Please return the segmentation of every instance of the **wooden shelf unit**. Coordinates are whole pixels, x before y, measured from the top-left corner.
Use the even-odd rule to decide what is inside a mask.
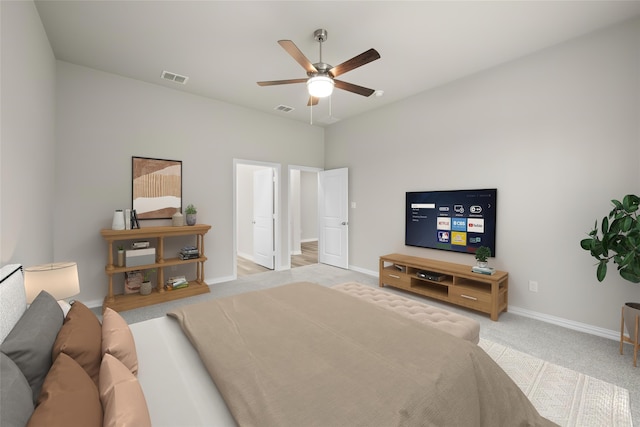
[[[399,254],[390,254],[380,257],[379,265],[379,287],[386,285],[412,292],[421,295],[479,311],[489,314],[491,319],[497,321],[500,313],[508,310],[508,273],[503,271],[497,271],[492,275],[488,275],[471,272],[472,266],[452,263]],[[431,280],[416,275],[421,271],[436,273],[440,276],[440,280]]]
[[[108,277],[108,292],[103,304],[103,310],[108,307],[116,311],[123,311],[210,292],[208,285],[204,282],[204,263],[207,259],[204,254],[204,236],[212,226],[204,224],[195,224],[197,225],[175,227],[171,226],[151,227],[127,230],[120,230],[102,229],[100,233],[108,245],[108,258],[105,270]],[[152,264],[130,267],[118,267],[113,264],[114,242],[126,240],[139,240],[142,239],[156,239],[156,262]],[[132,294],[126,294],[114,295],[113,286],[113,275],[130,271],[147,269],[157,269],[157,285],[150,295]],[[199,258],[184,260],[177,257],[164,259],[164,242],[165,238],[196,235],[196,246],[200,254]],[[196,264],[196,279],[189,282],[189,286],[177,290],[165,291],[164,286],[164,268],[186,264]]]

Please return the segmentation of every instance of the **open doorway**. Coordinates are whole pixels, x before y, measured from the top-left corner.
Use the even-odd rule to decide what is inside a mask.
[[[276,164],[243,160],[234,160],[234,219],[235,227],[234,250],[234,260],[236,277],[276,269],[281,263],[279,258],[280,238],[278,215],[279,197],[278,185],[280,173],[280,165]]]
[[[318,263],[318,241],[319,237],[318,216],[318,173],[323,169],[291,165],[289,169],[289,239],[290,267],[294,268]]]

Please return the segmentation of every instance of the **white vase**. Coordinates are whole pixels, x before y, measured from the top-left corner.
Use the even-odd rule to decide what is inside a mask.
[[[124,230],[125,228],[125,223],[123,210],[119,209],[120,210],[115,210],[113,217],[112,224],[112,229],[115,230]]]
[[[186,222],[188,226],[193,226],[196,224],[197,218],[197,214],[187,214],[186,217]]]
[[[184,226],[184,219],[183,215],[179,212],[176,212],[172,217],[172,225],[175,226]]]

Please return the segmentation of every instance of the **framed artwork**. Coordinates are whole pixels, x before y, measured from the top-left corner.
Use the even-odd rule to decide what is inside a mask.
[[[155,219],[170,219],[174,213],[181,211],[182,205],[182,161],[139,157],[132,157],[132,208],[136,213],[138,220]]]

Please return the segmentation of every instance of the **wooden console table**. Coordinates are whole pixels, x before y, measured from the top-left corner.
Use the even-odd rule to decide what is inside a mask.
[[[492,275],[488,275],[472,272],[470,266],[399,254],[391,254],[380,257],[379,266],[379,287],[387,285],[439,300],[465,307],[489,314],[492,320],[497,321],[500,313],[507,311],[508,301],[508,273],[503,271],[497,271]],[[422,277],[417,274],[422,272],[434,273]]]
[[[210,292],[208,285],[204,282],[204,263],[207,259],[204,254],[204,236],[212,226],[203,224],[197,224],[193,226],[184,226],[148,227],[139,229],[121,230],[102,229],[100,233],[108,245],[108,258],[105,270],[108,277],[108,292],[103,304],[103,309],[109,307],[117,311],[123,311]],[[155,263],[146,265],[131,267],[119,267],[114,265],[113,260],[114,249],[113,244],[117,241],[141,239],[156,239],[156,258]],[[150,295],[142,295],[137,293],[114,295],[113,286],[113,275],[130,271],[147,269],[157,269],[157,286]],[[192,259],[184,260],[177,257],[164,259],[164,240],[170,237],[196,235],[196,244],[200,257]],[[196,279],[189,282],[188,287],[169,291],[164,291],[164,268],[184,264],[196,264]]]

